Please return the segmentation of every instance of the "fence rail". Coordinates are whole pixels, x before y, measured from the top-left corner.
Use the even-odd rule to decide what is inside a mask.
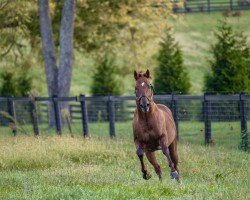
[[[176,13],[186,13],[205,12],[210,12],[227,11],[231,11],[246,10],[250,9],[250,0],[202,0],[188,0],[184,1],[184,4],[180,3],[180,1],[176,0],[178,1],[173,1],[173,11]],[[240,13],[235,11],[234,15],[236,16],[240,15]]]
[[[8,126],[11,127],[14,135],[18,134],[17,124],[29,124],[33,125],[33,130],[35,135],[40,135],[40,126],[44,124],[50,126],[54,123],[57,134],[61,135],[63,127],[66,123],[70,126],[71,122],[77,121],[82,123],[82,135],[85,137],[89,135],[89,130],[88,125],[92,122],[103,121],[109,123],[109,131],[110,137],[116,137],[115,123],[121,121],[131,121],[133,117],[133,113],[135,108],[135,96],[111,96],[87,97],[81,95],[78,97],[38,97],[31,99],[24,97],[8,97],[10,98],[0,97],[0,127]],[[239,121],[241,124],[241,132],[247,132],[247,121],[250,117],[250,95],[241,93],[237,95],[218,95],[204,94],[203,96],[185,95],[154,95],[154,102],[164,104],[171,108],[178,131],[179,125],[182,121],[197,121],[204,122],[204,128],[205,132],[204,137],[205,143],[209,143],[212,139],[212,133],[211,124],[216,121],[229,122]],[[62,111],[64,110],[68,111],[68,114]]]

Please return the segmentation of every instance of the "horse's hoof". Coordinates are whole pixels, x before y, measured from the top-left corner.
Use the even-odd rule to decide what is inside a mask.
[[[174,171],[170,173],[171,180],[172,179],[177,179],[175,180],[179,181],[179,175],[177,171]]]
[[[147,174],[143,174],[143,178],[146,180],[148,180],[152,177],[151,176],[148,172]]]

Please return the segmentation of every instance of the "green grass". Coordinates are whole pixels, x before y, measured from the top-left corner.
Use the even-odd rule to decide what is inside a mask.
[[[169,179],[169,170],[165,159],[160,151],[157,152],[157,158],[163,170],[164,181],[160,183],[155,174],[151,165],[146,161],[147,168],[153,175],[151,179],[147,181],[142,179],[139,162],[135,153],[131,132],[131,123],[121,123],[116,126],[118,133],[117,138],[112,140],[102,134],[101,130],[107,134],[107,124],[90,124],[92,138],[84,139],[76,133],[73,139],[65,131],[62,137],[44,135],[37,138],[30,135],[21,134],[16,137],[8,136],[1,128],[0,135],[0,199],[249,199],[250,175],[250,159],[249,154],[230,147],[230,144],[216,145],[212,147],[207,147],[202,144],[203,136],[202,123],[180,123],[181,139],[179,143],[180,168],[182,180],[181,184]],[[226,129],[227,124],[218,124],[216,130],[221,132],[224,136],[229,133]],[[74,127],[74,132],[80,127]]]

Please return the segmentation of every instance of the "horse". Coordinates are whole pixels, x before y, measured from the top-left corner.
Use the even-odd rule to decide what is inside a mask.
[[[143,178],[147,180],[151,178],[151,174],[148,172],[144,163],[144,152],[148,160],[153,166],[155,171],[158,176],[160,181],[162,181],[162,173],[160,165],[157,162],[155,155],[155,150],[162,150],[163,155],[166,157],[170,168],[170,175],[171,179],[175,179],[179,182],[178,158],[177,149],[177,132],[174,120],[172,114],[171,110],[166,106],[162,104],[156,104],[153,99],[153,95],[154,93],[152,85],[151,86],[150,81],[151,77],[148,69],[145,73],[134,71],[134,78],[136,82],[135,87],[136,104],[136,108],[134,113],[133,124],[133,130],[134,142],[136,149],[136,153],[139,158],[141,166],[141,170]]]

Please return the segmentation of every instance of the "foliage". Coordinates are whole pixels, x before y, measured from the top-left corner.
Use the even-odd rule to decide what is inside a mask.
[[[0,96],[6,97],[10,96],[14,96],[19,97],[27,96],[29,90],[30,91],[32,88],[32,79],[29,75],[25,67],[24,67],[20,69],[15,71],[17,71],[17,73],[14,73],[14,71],[7,70],[2,72],[0,75],[1,86],[0,89]]]
[[[0,77],[2,81],[2,85],[0,90],[1,96],[13,96],[11,95],[16,94],[16,86],[14,80],[14,76],[13,72],[7,71],[3,72],[0,76]]]
[[[13,1],[7,0],[0,2],[0,38],[1,36],[0,45],[0,61],[8,61],[13,62],[22,57],[27,49],[27,41],[31,38],[29,38],[31,31],[28,26],[34,18],[31,17],[30,13],[36,10],[35,1],[30,1],[26,0],[20,1]]]
[[[178,43],[176,42],[175,41],[169,28],[168,30],[167,28],[165,37],[163,39],[160,44],[160,48],[158,58],[158,67],[155,68],[155,77],[154,84],[156,92],[160,94],[161,93],[165,93],[180,92],[184,94],[188,93],[188,92],[190,88],[190,81],[187,73],[186,70],[183,65],[183,59],[181,50]]]
[[[116,79],[116,68],[117,68],[114,62],[113,58],[106,55],[98,64],[96,71],[93,76],[93,80],[91,90],[92,95],[106,95],[110,94],[115,95],[120,95],[122,92],[121,82],[120,81]]]
[[[154,39],[158,38],[166,24],[171,8],[169,1],[163,1],[159,2],[155,0],[124,0],[120,1],[114,0],[102,1],[84,0],[76,1],[76,7],[74,27],[74,47],[79,51],[86,55],[90,53],[95,58],[101,59],[107,52],[113,52],[121,59],[119,71],[124,75],[133,70],[128,67],[133,63],[136,69],[145,65],[145,57],[150,57],[152,53],[141,47],[149,43],[153,43]],[[37,53],[41,55],[41,50],[39,19],[36,1],[32,0],[16,1],[7,0],[0,2],[1,17],[0,28],[0,36],[5,39],[0,42],[1,50],[0,54],[4,55],[0,62],[8,62],[11,66],[16,58],[21,59],[24,57],[32,56]],[[59,51],[59,32],[61,21],[61,12],[64,1],[50,0],[50,10],[54,35],[54,39],[56,46],[56,50]],[[41,56],[35,59],[37,59],[39,65],[41,61]],[[31,51],[31,55],[26,53]]]
[[[216,44],[212,46],[212,51],[214,59],[210,62],[212,73],[206,75],[205,80],[205,90],[210,91],[222,92],[237,93],[241,91],[250,91],[250,72],[249,68],[250,64],[250,52],[247,43],[246,37],[241,33],[234,32],[232,28],[226,21],[222,21],[220,25],[218,26],[218,30],[216,34],[217,42]]]

